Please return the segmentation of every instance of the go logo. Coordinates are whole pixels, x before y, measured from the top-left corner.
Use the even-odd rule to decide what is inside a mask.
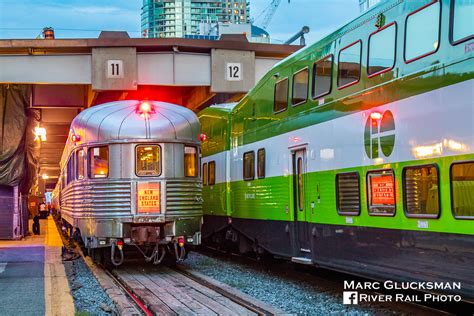
[[[377,112],[372,113],[368,118],[365,126],[364,139],[365,149],[368,157],[373,159],[381,157],[381,151],[386,158],[392,154],[395,142],[395,124],[393,115],[391,111],[385,111],[382,115]]]

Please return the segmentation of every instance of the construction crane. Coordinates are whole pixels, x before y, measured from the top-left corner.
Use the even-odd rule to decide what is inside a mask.
[[[276,11],[281,2],[281,0],[272,0],[272,2],[270,4],[262,13],[266,13],[262,22],[261,27],[266,30]],[[290,0],[288,0],[288,3],[290,3]]]

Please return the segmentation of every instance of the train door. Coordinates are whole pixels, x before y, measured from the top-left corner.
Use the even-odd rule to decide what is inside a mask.
[[[300,149],[292,152],[293,177],[293,204],[295,235],[295,254],[297,254],[297,258],[294,258],[294,261],[303,261],[310,260],[311,256],[310,243],[306,213],[306,176],[307,170],[306,149]]]

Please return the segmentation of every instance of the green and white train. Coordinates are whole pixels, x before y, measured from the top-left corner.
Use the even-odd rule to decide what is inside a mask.
[[[454,290],[468,300],[474,297],[474,18],[474,2],[470,0],[394,0],[383,2],[330,35],[280,62],[238,103],[210,107],[198,113],[205,138],[202,145],[203,208],[204,214],[203,238],[209,241],[236,245],[242,252],[251,251],[285,257],[299,263],[310,264],[378,279],[405,281],[461,282],[461,289]]]

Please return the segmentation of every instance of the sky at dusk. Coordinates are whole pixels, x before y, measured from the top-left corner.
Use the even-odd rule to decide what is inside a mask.
[[[0,38],[34,38],[39,35],[43,27],[48,26],[55,28],[56,38],[96,38],[101,30],[123,30],[128,31],[131,37],[140,37],[140,17],[142,0],[117,0],[113,1],[95,0],[0,0]],[[307,37],[307,43],[311,43],[330,33],[359,15],[358,0],[291,0],[291,4],[286,0],[282,0],[280,6],[274,16],[267,30],[271,35],[273,42],[278,43],[286,40],[301,29],[305,25],[309,26],[311,30]],[[271,0],[250,0],[250,7],[251,17],[256,18],[256,25],[262,22],[263,18],[261,12],[270,4]]]

